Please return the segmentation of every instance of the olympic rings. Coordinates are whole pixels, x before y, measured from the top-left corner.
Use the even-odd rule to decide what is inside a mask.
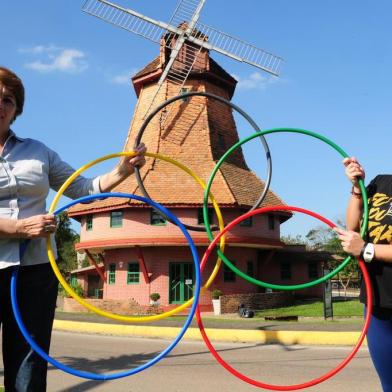
[[[228,100],[216,95],[210,93],[204,92],[193,91],[176,96],[167,100],[154,109],[144,121],[135,139],[134,148],[136,148],[139,144],[146,128],[155,115],[162,109],[168,105],[180,99],[184,99],[195,96],[202,96],[212,98],[220,102],[229,106],[240,114],[249,122],[256,132],[260,132],[261,130],[252,118],[239,107]],[[263,135],[259,134],[260,139],[263,145],[265,151],[267,162],[267,177],[263,191],[259,198],[250,210],[253,210],[260,206],[267,194],[270,185],[272,173],[272,161],[269,147]],[[144,196],[150,198],[149,194],[145,188],[140,175],[140,170],[136,166],[135,171],[135,175],[139,186]],[[188,230],[197,231],[206,231],[204,227],[185,225]],[[218,230],[218,227],[212,227],[211,230]]]
[[[287,391],[311,387],[328,379],[337,373],[347,365],[358,351],[365,337],[370,324],[373,302],[373,296],[370,278],[363,260],[360,260],[359,264],[364,277],[367,294],[368,305],[364,325],[359,338],[354,348],[344,360],[335,368],[323,375],[310,381],[304,383],[286,386],[287,385],[278,385],[268,384],[248,377],[241,373],[226,362],[222,358],[214,348],[205,331],[200,312],[199,305],[196,312],[196,317],[198,325],[204,341],[212,354],[219,363],[231,373],[238,378],[252,385],[263,388],[273,390]],[[313,212],[301,208],[289,206],[276,206],[272,207],[266,207],[251,211],[237,218],[231,222],[225,227],[224,231],[219,233],[210,244],[201,262],[201,270],[202,272],[210,254],[214,248],[220,236],[231,229],[236,225],[245,219],[254,215],[264,213],[275,211],[294,211],[306,214],[316,218],[327,224],[330,228],[337,227],[332,222]]]
[[[373,295],[370,279],[363,260],[358,260],[364,278],[367,295],[367,307],[365,321],[359,338],[353,349],[345,359],[332,370],[321,376],[301,384],[287,385],[274,385],[252,379],[239,372],[221,358],[211,343],[207,335],[202,321],[198,302],[201,290],[209,287],[218,273],[222,258],[229,268],[238,275],[252,283],[269,288],[281,290],[296,290],[311,287],[329,279],[345,267],[353,257],[348,256],[338,267],[323,277],[310,282],[298,285],[274,285],[252,278],[238,270],[224,255],[224,237],[227,232],[240,222],[254,215],[275,211],[294,211],[306,214],[321,220],[331,228],[336,227],[332,222],[313,212],[298,207],[286,206],[275,206],[256,209],[259,204],[263,201],[268,191],[271,179],[272,165],[268,147],[265,140],[264,136],[268,134],[287,132],[304,134],[319,139],[332,147],[344,157],[349,157],[340,147],[325,137],[310,131],[288,128],[278,128],[265,131],[260,131],[236,143],[224,154],[215,167],[206,186],[190,169],[172,159],[163,156],[159,154],[148,153],[144,155],[167,161],[177,166],[192,176],[204,188],[203,213],[205,229],[211,242],[204,255],[199,269],[197,250],[186,228],[197,231],[201,231],[200,227],[189,226],[185,225],[167,209],[148,198],[125,193],[103,193],[84,197],[73,201],[66,206],[54,211],[60,197],[74,179],[84,171],[97,163],[111,158],[123,156],[135,156],[135,152],[111,154],[95,160],[84,166],[71,175],[59,190],[50,207],[49,212],[55,215],[76,204],[100,198],[119,197],[136,200],[147,203],[180,228],[189,243],[193,257],[196,279],[194,297],[177,308],[163,314],[143,317],[132,317],[116,315],[101,310],[88,303],[78,296],[62,277],[55,261],[50,239],[47,239],[48,257],[55,274],[64,288],[73,298],[93,312],[116,320],[133,322],[159,320],[179,312],[192,304],[189,314],[181,330],[172,343],[164,350],[148,362],[133,369],[113,374],[98,374],[89,372],[79,371],[60,363],[42,350],[30,335],[23,322],[18,305],[16,291],[18,268],[14,268],[11,280],[11,301],[16,321],[24,337],[35,351],[45,360],[64,371],[79,377],[95,380],[111,380],[135,374],[153,365],[170,353],[182,338],[190,324],[195,314],[202,337],[212,354],[220,364],[235,376],[252,385],[263,388],[286,391],[306,388],[320,383],[328,379],[344,368],[348,364],[358,351],[366,335],[370,322],[373,304]],[[212,182],[219,168],[229,156],[233,152],[240,146],[256,137],[260,137],[265,147],[268,164],[268,180],[261,196],[256,204],[248,212],[234,220],[224,227],[223,218],[220,212],[218,204],[210,193]],[[161,105],[148,117],[137,135],[136,143],[137,145],[148,123],[156,113],[168,104],[182,98],[195,95],[200,95],[214,98],[229,105],[244,115],[241,109],[219,97],[204,93],[193,92],[172,98]],[[221,246],[217,251],[219,257],[212,273],[205,286],[201,289],[201,273],[204,269],[211,252],[215,249],[219,240]],[[213,239],[212,231],[216,227],[210,227],[207,210],[210,196],[218,218],[220,233]],[[365,235],[368,222],[368,200],[363,180],[359,180],[364,208],[361,236]],[[135,174],[140,187],[148,197],[137,168]],[[22,251],[28,245],[26,243],[21,245]],[[247,118],[254,126],[258,129],[251,119]]]
[[[54,255],[50,239],[48,238],[47,242],[48,256],[53,270],[56,276],[66,291],[78,302],[93,312],[108,318],[114,319],[119,321],[132,322],[146,322],[160,320],[166,318],[183,310],[190,306],[193,302],[193,298],[173,309],[166,312],[154,315],[137,317],[138,316],[130,316],[116,315],[109,312],[103,311],[83,300],[63,278],[57,266]],[[92,161],[75,171],[63,184],[58,191],[49,208],[49,213],[53,213],[61,196],[76,177],[92,166],[103,161],[116,157],[125,156],[133,156],[136,152],[121,152],[107,155]],[[206,184],[192,171],[188,168],[180,163],[172,159],[159,154],[149,153],[145,153],[144,156],[154,157],[171,163],[180,168],[192,176],[204,189]],[[219,271],[222,261],[218,258],[213,270],[203,289],[204,290],[209,288]],[[219,226],[222,230],[224,226],[223,219],[218,205],[211,194],[211,198],[218,220]],[[224,250],[224,235],[223,239],[220,243],[220,247]],[[109,193],[111,197],[115,193]]]
[[[79,371],[63,364],[51,357],[41,349],[30,335],[23,322],[18,305],[16,290],[18,269],[14,269],[11,280],[11,296],[12,306],[16,321],[24,337],[34,350],[38,354],[45,360],[60,369],[66,372],[79,377],[95,380],[113,380],[135,374],[142,371],[153,365],[170,353],[178,343],[185,333],[190,324],[195,313],[200,293],[201,281],[198,253],[192,239],[184,226],[177,217],[164,207],[157,203],[140,196],[130,194],[110,193],[99,194],[83,197],[73,201],[66,206],[55,212],[58,213],[80,202],[84,202],[103,197],[125,197],[147,203],[171,218],[180,229],[188,241],[192,253],[195,271],[195,278],[194,302],[184,325],[175,339],[167,348],[148,362],[133,369],[127,371],[110,374],[101,374]]]
[[[347,153],[340,147],[326,137],[310,131],[300,129],[284,128],[277,128],[255,133],[241,140],[231,147],[220,159],[213,170],[209,180],[205,189],[203,211],[204,221],[209,239],[212,240],[213,236],[209,226],[208,207],[208,195],[214,178],[217,171],[230,154],[243,144],[261,135],[264,135],[276,133],[299,133],[314,137],[324,142],[332,147],[345,158],[348,157]],[[314,286],[331,278],[345,267],[350,261],[353,258],[349,255],[340,265],[328,274],[318,279],[303,284],[293,285],[284,285],[272,284],[253,278],[239,270],[235,265],[231,263],[223,253],[218,248],[217,254],[230,269],[247,281],[260,286],[277,290],[285,290],[285,291],[302,289]],[[361,230],[361,234],[363,237],[367,229],[368,221],[368,201],[366,191],[363,180],[360,178],[359,183],[363,199],[364,212],[363,214],[364,220]]]

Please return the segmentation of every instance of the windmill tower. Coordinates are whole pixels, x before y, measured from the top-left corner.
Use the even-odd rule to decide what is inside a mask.
[[[109,277],[102,287],[104,300],[132,298],[140,305],[147,305],[150,292],[161,293],[161,304],[170,307],[189,299],[192,292],[192,270],[189,266],[189,250],[185,239],[179,232],[177,226],[155,215],[153,209],[146,205],[125,199],[114,197],[74,206],[69,211],[69,216],[81,222],[80,242],[75,246],[78,251],[102,256],[99,268]],[[202,179],[206,181],[218,160],[229,147],[239,140],[232,108],[206,96],[192,96],[188,101],[180,99],[174,103],[165,128],[161,124],[159,116],[155,116],[146,129],[142,139],[148,147],[148,151],[168,156],[190,168]],[[149,158],[141,171],[143,182],[152,199],[168,208],[185,224],[203,227],[203,222],[199,219],[203,201],[203,189],[193,178],[173,165],[161,160]],[[225,254],[237,262],[237,267],[258,273],[271,258],[272,252],[281,247],[279,225],[289,218],[289,214],[278,213],[267,216],[260,216],[247,226],[235,228],[228,236]],[[238,149],[219,169],[211,189],[221,209],[224,221],[228,222],[255,204],[266,184],[247,167],[242,151]],[[144,116],[169,56],[162,41],[160,53],[131,79],[137,96],[137,101],[124,150],[132,150],[137,133],[144,121]],[[209,50],[203,49],[199,54],[196,66],[190,74],[184,86],[190,90],[210,93],[230,100],[235,92],[236,80],[209,56]],[[221,274],[216,284],[227,293],[252,293],[255,289],[252,284],[226,282]],[[113,191],[137,194],[141,193],[135,176],[130,176],[116,187]],[[191,236],[202,254],[209,242],[205,231],[194,231]],[[158,103],[175,94],[176,87],[166,81],[158,98]],[[285,203],[270,189],[263,205],[281,205]],[[79,276],[94,272],[93,266],[73,272]],[[208,309],[210,298],[207,293],[200,298],[200,304]],[[211,273],[213,262],[204,271],[204,281]],[[213,216],[211,222],[215,225],[217,220]]]
[[[153,209],[143,204],[121,198],[108,198],[72,207],[69,211],[69,216],[82,222],[80,243],[76,245],[77,251],[99,255],[102,262],[99,267],[108,275],[107,281],[101,280],[104,299],[119,299],[132,298],[141,306],[147,303],[151,292],[161,293],[161,303],[171,307],[192,297],[192,270],[188,261],[189,252],[185,238],[179,234],[177,226],[155,215]],[[94,15],[160,43],[159,55],[131,78],[137,97],[137,101],[124,150],[132,150],[137,133],[144,121],[146,113],[170,97],[179,95],[180,89],[211,93],[231,101],[237,81],[209,56],[210,50],[218,47],[221,52],[229,50],[224,43],[210,42],[211,33],[202,33],[197,27],[204,28],[197,20],[204,1],[182,0],[172,19],[172,24],[162,24],[129,10],[123,9],[104,0],[88,0],[83,8]],[[142,141],[148,146],[148,151],[168,156],[188,167],[206,181],[222,154],[239,139],[231,107],[204,96],[194,96],[187,99],[179,99],[165,112],[154,117],[144,132]],[[182,222],[189,225],[203,225],[199,218],[203,202],[203,189],[191,176],[164,161],[149,158],[141,171],[143,182],[152,199],[173,211]],[[261,216],[228,234],[226,254],[237,262],[239,268],[254,272],[255,276],[271,258],[272,252],[281,247],[279,225],[289,218],[290,214],[280,213],[268,216]],[[211,190],[220,206],[224,221],[228,222],[255,204],[266,184],[247,167],[242,151],[238,149],[222,166],[216,176]],[[226,282],[221,275],[216,283],[227,293],[251,293],[256,289],[250,284]],[[114,191],[141,194],[135,175],[131,176],[116,187]],[[210,243],[204,231],[194,231],[191,236],[202,253]],[[182,75],[181,85],[171,79],[172,73],[184,66],[190,55],[193,59],[190,69]],[[283,201],[270,189],[263,205],[283,205]],[[266,56],[271,60],[270,66],[263,64],[267,72],[276,73],[281,59]],[[257,61],[251,57],[251,46],[243,43],[243,56],[249,64]],[[199,299],[202,306],[211,306],[208,292]],[[94,272],[94,267],[73,271],[80,276]],[[186,5],[195,19],[182,15]],[[203,278],[210,276],[212,265],[208,265]],[[227,36],[230,43],[236,40]],[[236,53],[232,47],[231,58]],[[271,254],[266,259],[264,253]],[[193,26],[189,33],[188,26]]]
[[[103,20],[155,42],[160,43],[163,36],[166,48],[170,51],[170,56],[156,86],[156,90],[146,111],[145,116],[155,107],[157,98],[166,79],[177,87],[175,95],[179,95],[202,50],[212,50],[234,59],[251,65],[273,75],[277,76],[283,59],[234,37],[199,22],[200,15],[206,0],[180,0],[168,24],[167,23],[155,20],[130,9],[126,9],[106,0],[86,0],[82,8],[85,12]],[[161,123],[165,123],[171,112],[161,116]]]

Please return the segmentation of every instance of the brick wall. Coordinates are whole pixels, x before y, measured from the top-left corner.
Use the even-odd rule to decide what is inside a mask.
[[[240,304],[244,304],[248,308],[255,310],[258,310],[274,308],[285,306],[289,306],[293,304],[294,300],[292,293],[288,292],[279,292],[275,293],[253,293],[241,294],[221,295],[221,313],[233,313],[237,312]]]
[[[162,308],[155,306],[142,306],[133,299],[123,300],[113,300],[91,299],[85,299],[85,301],[101,310],[116,314],[125,315],[143,315],[147,314],[160,313],[162,312]],[[62,310],[65,312],[90,312],[88,309],[72,298],[64,297],[62,303]]]

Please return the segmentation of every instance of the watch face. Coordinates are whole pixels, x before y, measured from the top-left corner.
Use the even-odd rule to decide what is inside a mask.
[[[365,247],[365,248],[363,256],[364,260],[364,261],[369,262],[373,260],[374,256],[374,245],[370,243]]]

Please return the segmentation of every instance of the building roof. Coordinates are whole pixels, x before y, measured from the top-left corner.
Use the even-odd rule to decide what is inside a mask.
[[[209,65],[208,69],[193,69],[187,78],[199,78],[203,77],[215,80],[219,83],[227,83],[230,94],[230,98],[233,94],[237,80],[220,66],[216,61],[209,57]],[[132,80],[137,96],[139,96],[141,87],[140,84],[147,81],[150,83],[154,81],[158,80],[164,68],[164,65],[161,60],[161,56],[158,56],[149,63],[142,69],[132,76],[131,80]]]
[[[87,272],[92,270],[96,270],[96,267],[92,265],[85,267],[76,269],[69,272],[72,274],[76,273]],[[103,263],[99,263],[98,265],[97,263],[98,268],[104,268],[104,264]]]
[[[162,67],[159,56],[158,56],[149,63],[141,70],[136,73],[132,78],[132,80],[137,79],[150,73],[162,68]]]
[[[179,169],[164,162],[155,164],[154,169],[145,173],[143,183],[152,200],[169,207],[201,207],[203,204],[204,190],[192,177]],[[219,186],[212,186],[212,192],[220,207],[251,207],[256,203],[266,184],[252,172],[235,166],[231,164],[224,163],[216,175]],[[133,207],[141,203],[129,199],[113,197],[86,204],[80,204],[73,207],[70,211],[70,216],[75,216],[79,213],[90,213],[100,210]],[[127,193],[142,195],[134,177],[132,176],[124,181],[112,191],[116,192]],[[261,206],[277,206],[286,204],[280,197],[270,190]],[[213,168],[213,164],[206,171],[194,170],[200,178],[208,178]]]

